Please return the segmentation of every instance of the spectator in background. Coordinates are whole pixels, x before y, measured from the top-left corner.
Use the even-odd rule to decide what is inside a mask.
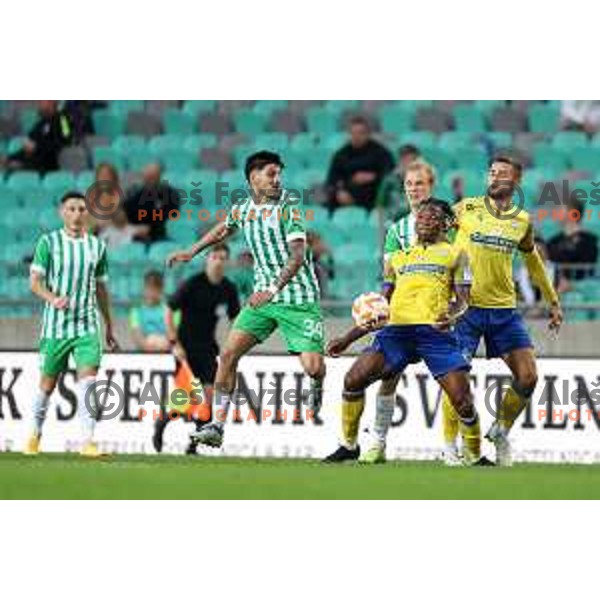
[[[109,250],[115,250],[124,244],[131,243],[137,239],[144,239],[147,234],[147,226],[143,225],[133,225],[129,223],[124,209],[121,206],[114,214],[106,226],[102,227],[99,233],[99,237],[105,241]]]
[[[330,165],[326,183],[328,190],[330,208],[355,205],[364,207],[370,210],[374,205],[378,189],[385,175],[393,169],[394,164],[393,158],[388,149],[372,138],[370,125],[364,117],[355,117],[350,121],[349,130],[350,139],[348,143],[335,153]]]
[[[114,165],[103,161],[96,166],[95,174],[95,178],[91,188],[85,192],[89,199],[92,210],[97,214],[101,214],[106,211],[107,217],[111,215],[115,207],[121,203],[123,193],[120,187],[120,183],[118,171]],[[110,219],[99,219],[90,213],[89,217],[90,221],[90,230],[98,236],[102,229],[106,227],[110,224]]]
[[[166,239],[166,224],[171,210],[179,209],[179,192],[167,183],[162,181],[162,167],[157,163],[146,165],[143,174],[143,181],[141,185],[137,185],[130,189],[125,200],[125,210],[130,224],[147,225],[147,231],[143,240],[150,242]],[[153,211],[157,211],[156,218]],[[183,218],[187,217],[184,213]]]
[[[149,271],[144,277],[143,303],[131,309],[129,317],[129,325],[131,336],[136,348],[144,352],[167,352],[171,347],[168,339],[166,319],[167,307],[163,297],[164,285],[162,273],[155,271]]]
[[[328,286],[329,282],[334,276],[334,266],[333,257],[330,249],[318,233],[314,231],[309,231],[307,235],[307,240],[308,246],[312,252],[315,271],[320,287],[322,297],[328,297]]]
[[[600,130],[600,100],[563,100],[561,103],[561,124],[564,129],[571,129],[580,130],[592,134]]]
[[[73,136],[72,127],[67,115],[58,108],[58,100],[41,100],[38,107],[39,119],[30,130],[21,150],[8,156],[7,168],[11,170],[24,169],[37,171],[43,174],[49,171],[56,171],[59,167],[59,155],[61,150],[72,142]]]
[[[571,287],[571,282],[583,279],[593,274],[598,255],[598,238],[594,233],[582,230],[581,220],[585,206],[579,200],[573,200],[566,204],[567,216],[563,222],[564,231],[550,239],[548,243],[548,255],[551,261],[557,265],[559,270],[559,277],[558,292],[568,291]],[[569,265],[579,265],[570,268]],[[581,265],[591,265],[586,267]]]
[[[93,110],[107,106],[107,101],[72,100],[66,100],[63,109],[68,116],[73,128],[73,137],[76,142],[82,141],[86,135],[92,135],[95,133],[92,115]]]
[[[404,188],[404,179],[406,166],[420,158],[421,156],[420,152],[416,146],[409,144],[403,146],[399,149],[398,156],[398,161],[394,169],[385,177],[380,186],[377,195],[376,206],[393,210],[395,219],[400,219],[410,213],[410,206]]]

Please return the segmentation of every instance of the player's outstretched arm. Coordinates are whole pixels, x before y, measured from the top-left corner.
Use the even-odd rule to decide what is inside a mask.
[[[45,285],[43,275],[38,272],[32,272],[30,276],[30,288],[33,293],[45,302],[52,304],[56,308],[61,310],[67,307],[69,301],[68,297],[60,297],[49,290]]]
[[[175,252],[168,256],[166,263],[168,267],[172,267],[176,262],[189,262],[198,254],[207,248],[224,240],[232,235],[235,230],[229,227],[226,222],[221,222],[216,225],[209,231],[197,242],[188,249]]]
[[[563,321],[563,315],[559,297],[548,275],[543,259],[538,250],[534,240],[533,228],[530,226],[525,236],[519,245],[519,249],[523,255],[525,265],[532,281],[541,291],[543,297],[550,307],[550,313],[549,328],[558,332]]]
[[[106,282],[98,279],[96,283],[96,295],[98,303],[98,307],[105,323],[105,338],[107,347],[112,351],[118,350],[119,346],[117,341],[114,335],[111,308],[110,296]]]
[[[306,239],[296,239],[289,242],[290,257],[285,265],[280,272],[279,277],[270,286],[268,290],[256,292],[250,296],[248,302],[251,307],[256,308],[267,303],[292,280],[301,267],[305,259],[306,249]]]
[[[326,348],[326,354],[331,357],[335,358],[340,356],[349,347],[355,342],[362,338],[376,328],[362,327],[354,326],[341,336],[333,339],[328,342]]]

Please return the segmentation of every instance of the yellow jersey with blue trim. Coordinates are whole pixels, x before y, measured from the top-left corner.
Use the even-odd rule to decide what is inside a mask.
[[[493,201],[486,202],[485,197],[465,198],[454,207],[457,218],[458,232],[455,243],[466,251],[468,258],[471,275],[471,284],[469,305],[482,308],[514,308],[516,304],[516,292],[514,280],[514,258],[519,246],[528,232],[531,225],[530,215],[524,210],[516,213],[514,207],[504,211],[496,211]]]
[[[455,273],[459,268],[464,251],[459,247],[445,241],[424,246],[417,242],[407,250],[394,253],[389,260],[389,268],[386,280],[395,285],[390,304],[390,312],[389,325],[416,325],[436,323],[443,314],[447,313],[450,301],[453,294],[453,284],[455,280]]]

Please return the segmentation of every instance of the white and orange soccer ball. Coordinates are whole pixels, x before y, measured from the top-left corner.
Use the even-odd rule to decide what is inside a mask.
[[[355,299],[352,306],[352,316],[355,324],[359,327],[363,327],[377,323],[385,323],[389,317],[389,306],[388,302],[384,296],[376,292],[368,292],[362,294]]]

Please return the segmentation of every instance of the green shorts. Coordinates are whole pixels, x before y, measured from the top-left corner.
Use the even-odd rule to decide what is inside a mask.
[[[320,306],[316,304],[293,305],[287,304],[267,304],[258,308],[244,307],[241,311],[233,324],[232,329],[245,332],[251,334],[261,342],[265,341],[278,327],[287,345],[288,351],[292,353],[314,352],[323,354],[324,340],[323,321]]]
[[[81,336],[69,339],[62,339],[42,338],[40,345],[41,365],[41,370],[44,376],[54,377],[67,369],[69,356],[72,352],[77,370],[80,370],[87,367],[99,367],[102,355],[102,347],[99,334],[87,334]]]

